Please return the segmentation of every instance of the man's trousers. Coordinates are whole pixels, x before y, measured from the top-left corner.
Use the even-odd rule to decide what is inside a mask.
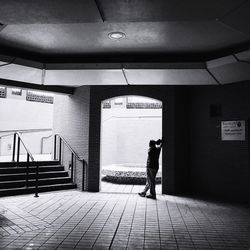
[[[155,185],[155,181],[156,175],[158,171],[158,169],[155,169],[147,168],[147,180],[146,185],[142,193],[143,193],[147,194],[146,193],[150,188],[150,194],[154,196],[156,196]]]

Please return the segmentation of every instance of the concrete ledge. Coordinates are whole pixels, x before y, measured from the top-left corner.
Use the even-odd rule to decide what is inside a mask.
[[[101,174],[102,174],[102,181],[112,182],[112,183],[133,184],[145,184],[146,182],[146,167],[142,165],[138,164],[129,163],[127,164],[115,164],[103,166]],[[156,180],[156,184],[161,183],[161,170],[159,170],[157,174]]]

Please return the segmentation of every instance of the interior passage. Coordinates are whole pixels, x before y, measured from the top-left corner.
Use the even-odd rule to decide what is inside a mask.
[[[155,200],[143,198],[135,194],[114,194],[80,192],[75,191],[63,191],[51,193],[42,193],[39,198],[35,198],[31,195],[4,198],[0,198],[0,248],[7,249],[115,249],[244,249],[250,249],[250,207],[190,198],[162,195]]]

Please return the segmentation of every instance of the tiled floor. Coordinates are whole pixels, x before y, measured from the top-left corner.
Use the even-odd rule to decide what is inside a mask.
[[[158,195],[157,200],[153,200],[140,197],[136,194],[91,193],[75,191],[63,191],[51,193],[42,193],[39,198],[35,198],[31,195],[27,195],[4,198],[0,198],[0,248],[5,249],[133,249],[250,249],[250,207],[211,202],[195,199],[163,195]]]
[[[101,184],[101,192],[122,193],[136,193],[140,192],[144,189],[145,185],[138,185],[122,184],[118,184],[107,182],[102,181]],[[157,194],[161,194],[162,192],[161,184],[157,184],[156,187],[156,192]]]

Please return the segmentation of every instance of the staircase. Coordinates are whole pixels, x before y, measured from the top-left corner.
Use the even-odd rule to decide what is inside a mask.
[[[20,162],[17,168],[16,163],[12,162],[0,163],[0,197],[14,195],[22,194],[35,193],[36,185],[36,165],[39,164],[38,181],[38,192],[54,191],[59,190],[72,189],[76,188],[76,185],[72,183],[72,181],[69,176],[68,171],[65,171],[64,166],[60,165],[60,161],[45,161],[41,162],[35,162],[37,163],[30,162],[29,171],[27,176],[27,162]],[[28,175],[28,185],[26,180]]]

